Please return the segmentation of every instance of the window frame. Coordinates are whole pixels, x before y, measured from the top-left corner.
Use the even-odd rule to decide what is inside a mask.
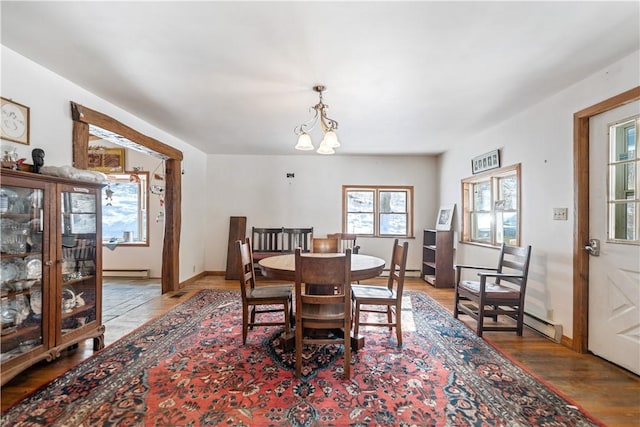
[[[638,150],[638,125],[640,118],[638,115],[608,125],[609,130],[607,176],[607,232],[606,237],[608,243],[614,243],[640,245],[640,176],[639,172],[640,164],[640,154]],[[628,215],[629,207],[622,213],[618,213],[615,208],[620,205],[633,205],[634,217],[631,225],[634,229],[634,239],[616,237],[619,231],[618,227],[624,225],[629,228],[629,223],[618,224],[621,215]],[[628,146],[628,133],[630,129],[634,129],[634,143],[633,158],[615,158],[618,153],[616,143],[622,137]],[[615,184],[619,182],[617,166],[624,166],[622,171],[624,188],[615,188]],[[628,171],[631,166],[635,167],[634,176],[635,180],[633,184],[635,188],[630,188],[628,180],[629,173]],[[625,198],[616,197],[618,190],[625,193]]]
[[[342,233],[354,233],[348,229],[348,193],[351,191],[371,191],[375,194],[373,204],[374,208],[373,215],[373,234],[369,234],[355,233],[357,236],[381,238],[414,238],[414,232],[413,220],[414,216],[414,186],[390,185],[342,185]],[[393,192],[406,192],[406,205],[407,227],[406,234],[380,234],[381,217],[392,213],[380,211],[380,192]]]
[[[140,197],[138,201],[138,228],[140,232],[144,232],[145,240],[128,242],[123,241],[122,238],[118,238],[117,243],[118,246],[134,247],[150,247],[149,224],[149,191],[150,187],[149,180],[149,171],[126,171],[116,173],[108,174],[108,179],[111,177],[127,175],[135,175],[142,177],[140,182],[144,182],[144,188],[140,190]],[[106,185],[102,190],[101,194],[103,219],[104,219],[105,207],[105,190],[107,187]],[[103,232],[102,241],[102,245],[105,246],[114,242],[107,241]],[[143,222],[142,215],[146,217]]]
[[[462,210],[462,230],[460,242],[462,243],[488,247],[500,247],[502,243],[497,241],[496,216],[496,212],[505,212],[505,210],[496,210],[496,194],[499,190],[498,181],[507,177],[515,176],[516,182],[517,199],[515,208],[506,212],[515,212],[517,216],[515,239],[515,244],[507,243],[513,246],[519,246],[521,243],[521,228],[522,218],[521,201],[522,197],[521,186],[521,163],[512,165],[490,170],[461,180]],[[490,236],[490,243],[472,239],[472,215],[474,211],[470,210],[471,190],[475,184],[489,182],[491,195],[490,210],[486,211],[490,213],[491,217]]]

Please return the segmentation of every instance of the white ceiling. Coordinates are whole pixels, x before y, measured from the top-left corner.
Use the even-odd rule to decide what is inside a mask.
[[[311,117],[309,108],[319,100],[312,87],[320,83],[328,87],[324,95],[330,117],[339,122],[338,134],[342,143],[339,154],[436,154],[445,151],[460,135],[490,127],[640,48],[640,2],[346,2],[148,2],[17,2],[1,1],[2,44],[207,153],[236,154],[294,154],[295,136],[292,128]]]

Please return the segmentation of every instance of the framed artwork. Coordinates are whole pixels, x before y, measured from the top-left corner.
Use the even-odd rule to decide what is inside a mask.
[[[500,167],[500,159],[499,150],[494,150],[487,153],[476,157],[472,159],[472,173],[475,174],[488,170]]]
[[[88,169],[108,173],[123,173],[125,169],[125,148],[89,147],[88,154]]]
[[[71,213],[96,213],[96,197],[92,194],[70,193]]]
[[[447,231],[451,231],[453,217],[454,215],[455,205],[451,205],[441,206],[438,213],[437,217],[436,230]]]
[[[29,145],[29,129],[30,111],[29,107],[23,105],[0,96],[1,120],[1,125],[0,138],[14,142]]]
[[[96,233],[96,214],[71,214],[71,234],[92,234]]]

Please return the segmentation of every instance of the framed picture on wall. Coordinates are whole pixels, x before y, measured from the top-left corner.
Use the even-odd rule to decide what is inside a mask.
[[[452,227],[452,222],[455,208],[455,204],[451,205],[441,206],[438,213],[437,217],[436,230],[445,231],[450,231]]]
[[[8,99],[2,97],[0,98],[1,118],[1,126],[0,137],[6,140],[27,145],[29,145],[29,129],[30,111],[29,107],[23,105]]]
[[[89,147],[88,154],[88,169],[108,173],[123,173],[125,170],[125,148]]]
[[[500,155],[499,150],[495,150],[476,157],[472,159],[472,173],[475,174],[488,170],[500,167]]]

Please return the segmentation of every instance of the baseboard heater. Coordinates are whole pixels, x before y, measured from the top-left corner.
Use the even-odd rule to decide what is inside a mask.
[[[537,331],[548,338],[557,343],[561,343],[562,337],[562,325],[554,323],[550,321],[542,319],[534,315],[525,312],[524,319],[524,324]]]
[[[133,278],[148,279],[150,275],[148,269],[113,269],[109,270],[103,270],[103,277],[114,277]]]

